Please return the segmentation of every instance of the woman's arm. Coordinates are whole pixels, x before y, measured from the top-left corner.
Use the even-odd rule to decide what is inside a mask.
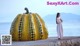
[[[63,22],[62,18],[61,20],[60,18],[61,22]]]

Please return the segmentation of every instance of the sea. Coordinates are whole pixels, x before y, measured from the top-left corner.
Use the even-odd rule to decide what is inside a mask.
[[[65,24],[64,22],[63,27],[63,36],[80,36],[80,24],[79,23],[75,24]],[[56,24],[46,24],[46,26],[48,33],[48,37],[57,37],[57,35]],[[11,23],[0,23],[0,35],[4,35],[5,33],[5,35],[10,34],[10,31]]]

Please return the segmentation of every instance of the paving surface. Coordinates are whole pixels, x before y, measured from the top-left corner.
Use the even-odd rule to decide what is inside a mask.
[[[63,39],[59,40],[55,37],[49,37],[48,39],[44,40],[31,41],[14,41],[13,40],[12,45],[9,46],[80,46],[80,37],[64,37]],[[1,46],[1,45],[0,44],[0,46]]]

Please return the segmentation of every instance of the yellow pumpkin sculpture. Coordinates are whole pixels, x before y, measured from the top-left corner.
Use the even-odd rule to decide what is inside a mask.
[[[26,7],[25,10],[28,11],[24,14],[18,14],[17,16],[13,21],[11,26],[10,33],[12,36],[12,40],[15,41],[25,41],[36,40],[47,39],[48,37],[48,33],[43,20],[42,19],[37,13],[29,13],[28,9]]]

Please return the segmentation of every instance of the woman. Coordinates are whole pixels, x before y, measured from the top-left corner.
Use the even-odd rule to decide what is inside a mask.
[[[62,39],[63,35],[63,31],[62,24],[62,19],[60,17],[60,13],[57,13],[56,18],[57,30],[58,35],[58,39]]]

